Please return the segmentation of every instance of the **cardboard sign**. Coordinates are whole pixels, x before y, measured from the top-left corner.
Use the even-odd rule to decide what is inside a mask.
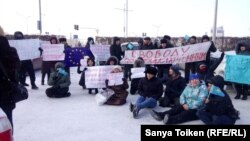
[[[109,73],[107,79],[109,80],[108,85],[110,86],[119,85],[123,84],[123,80],[122,79],[124,74],[122,73],[124,72],[119,72],[121,73]]]
[[[43,61],[57,61],[64,60],[65,58],[64,49],[64,45],[62,44],[42,44],[43,53],[42,57],[43,55]]]
[[[145,76],[145,72],[144,74],[145,68],[146,67],[141,67],[139,68],[132,68],[131,71],[132,75],[131,76],[132,80],[134,78],[144,78]]]
[[[97,66],[93,67],[88,67],[86,71],[85,72],[85,83],[87,88],[104,88],[106,87],[105,80],[107,79],[107,75],[111,72],[114,67],[115,66]]]
[[[40,43],[39,39],[25,39],[21,40],[9,40],[9,42],[10,46],[15,48],[17,51],[18,55],[21,61],[22,60],[26,60],[38,58],[40,57],[40,50],[39,52]]]
[[[94,54],[95,58],[99,61],[107,61],[107,60],[110,56],[110,45],[91,45],[90,48],[91,52]]]

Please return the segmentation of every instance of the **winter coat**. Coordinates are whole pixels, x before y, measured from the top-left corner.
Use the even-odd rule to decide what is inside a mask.
[[[180,97],[180,96],[185,88],[186,87],[186,83],[185,79],[181,76],[180,76],[176,79],[174,79],[170,77],[165,77],[162,79],[162,83],[166,85],[165,94],[165,95],[169,95],[168,96],[173,98]]]
[[[213,83],[213,85],[214,85],[220,88],[221,90],[225,95],[224,97],[218,96],[211,94],[209,96],[209,102],[208,102],[203,110],[212,114],[212,115],[221,116],[223,115],[228,116],[236,120],[238,117],[239,116],[237,110],[236,111],[231,100],[229,96],[226,91],[223,90],[224,84],[224,79],[220,76],[216,76],[210,79]]]
[[[9,46],[9,44],[7,38],[0,36],[0,60],[4,68],[10,79],[13,83],[18,83],[18,71],[20,67],[20,60],[17,53],[16,49]],[[14,102],[12,97],[8,92],[10,88],[10,86],[6,77],[5,77],[3,72],[1,68],[0,71],[0,106],[1,108],[14,109],[15,107],[15,102]]]
[[[209,65],[205,62],[204,61],[202,62],[197,63],[196,70],[201,80],[204,80],[205,82],[211,78],[214,77],[214,72],[219,65],[222,61],[224,57],[225,53],[224,55],[224,52],[223,52],[220,57],[220,58],[213,62],[213,64],[211,64],[208,66]],[[207,70],[208,71],[202,72],[199,67],[201,65],[204,64],[208,67]]]
[[[140,48],[139,46],[139,50],[147,50],[158,49],[151,43],[148,45],[142,45]]]
[[[208,91],[206,86],[204,82],[201,82],[198,86],[194,86],[196,87],[189,85],[191,84],[188,84],[182,93],[180,97],[180,103],[181,105],[186,104],[188,105],[189,109],[197,109],[201,107],[201,105],[202,107],[208,94]]]
[[[113,61],[116,63],[113,65],[118,65],[118,61],[117,57],[113,56],[111,56],[111,58],[110,56],[106,62],[106,65],[110,65],[110,62]]]
[[[112,45],[110,47],[110,54],[111,56],[115,56],[118,60],[119,62],[121,59],[121,57],[123,54],[121,47],[121,45],[116,45],[116,43],[117,39],[114,39],[114,41]]]
[[[68,88],[71,83],[70,80],[68,73],[67,75],[58,74],[60,73],[56,71],[54,72],[52,72],[49,79],[48,84],[49,85],[54,87],[58,87],[59,86],[61,88]]]
[[[138,90],[139,94],[144,97],[153,98],[157,100],[162,96],[163,92],[163,86],[161,82],[158,78],[154,77],[152,79],[148,80],[146,76],[145,78],[142,78],[139,83]]]
[[[126,102],[127,96],[128,96],[128,92],[127,90],[129,86],[128,87],[128,83],[126,79],[125,81],[124,79],[123,84],[119,85],[111,86],[106,87],[114,91],[115,94],[110,97],[106,103],[109,103],[111,106],[113,102],[116,103],[116,101],[122,101]],[[119,104],[114,104],[117,105]]]
[[[244,41],[239,41],[241,42],[237,43],[235,50],[237,55],[250,55],[250,41],[248,40],[242,40]],[[245,51],[241,51],[240,48],[241,46],[245,46],[246,48],[246,50]]]
[[[209,65],[210,65],[210,58],[211,54],[210,56],[211,52],[216,52],[217,50],[213,42],[211,42],[211,47],[210,45],[208,52],[207,50],[206,58],[205,62]]]

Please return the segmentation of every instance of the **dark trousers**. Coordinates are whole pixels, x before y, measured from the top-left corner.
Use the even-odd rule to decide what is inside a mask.
[[[248,95],[248,85],[247,84],[243,84],[235,83],[235,88],[238,95]]]
[[[185,63],[185,79],[187,84],[189,81],[190,72],[193,73],[197,72],[196,71],[195,66],[196,68],[196,63],[194,62],[190,62],[192,63]]]
[[[223,115],[219,116],[213,115],[210,113],[203,110],[201,110],[197,112],[197,114],[200,119],[201,120],[207,125],[234,125],[236,120],[231,118],[232,117],[226,116],[228,115]]]
[[[46,95],[49,97],[59,98],[66,97],[70,96],[69,92],[68,94],[69,88],[68,87],[64,88],[56,88],[52,87],[47,89],[46,90]]]
[[[43,84],[44,82],[44,80],[47,73],[47,79],[48,81],[50,76],[50,75],[49,71],[48,74],[46,71],[46,73],[42,73],[42,80],[41,80]]]
[[[84,88],[86,88],[85,81],[85,71],[83,71],[81,75],[81,77],[79,81],[79,85],[83,87]]]
[[[131,68],[134,66],[132,65],[125,64],[124,67],[124,78],[126,79],[130,78],[128,79],[131,80]]]
[[[130,93],[133,95],[134,94],[136,94],[137,89],[138,91],[138,86],[141,79],[142,78],[133,78],[131,81]]]
[[[199,119],[198,118],[196,114],[197,110],[195,109],[191,109],[187,110],[183,109],[182,105],[179,105],[174,107],[168,111],[164,112],[164,115],[168,114],[169,118],[168,119],[167,124],[177,124],[190,121],[195,120]]]
[[[31,85],[34,85],[35,83],[35,73],[32,62],[31,60],[23,60],[25,61],[21,61],[21,66],[19,74],[19,79],[20,83],[24,84],[26,79],[26,74],[28,71],[28,73],[30,77]]]
[[[168,75],[169,71],[170,66],[171,68],[171,64],[167,65],[157,65],[158,70],[158,74],[157,77],[159,78],[163,78],[163,77]]]
[[[13,129],[13,125],[12,114],[12,110],[14,110],[10,107],[5,106],[1,106],[0,108],[2,108],[2,109],[5,113],[10,122],[12,126]]]

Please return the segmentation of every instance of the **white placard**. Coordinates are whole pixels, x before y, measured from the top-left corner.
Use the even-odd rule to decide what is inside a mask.
[[[124,74],[122,73],[124,72],[119,72],[121,73],[109,73],[107,79],[108,77],[109,82],[108,80],[108,86],[120,85],[123,84],[123,80],[122,79]]]
[[[42,57],[43,55],[43,61],[58,61],[63,60],[65,59],[64,48],[64,44],[42,44],[43,53]]]
[[[132,75],[131,76],[132,80],[134,78],[144,78],[145,76],[145,72],[144,74],[145,68],[146,67],[141,67],[139,68],[132,68],[131,71]]]

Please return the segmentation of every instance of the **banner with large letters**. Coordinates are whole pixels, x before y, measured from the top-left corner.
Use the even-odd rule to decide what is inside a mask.
[[[138,57],[142,57],[144,60],[146,65],[147,64],[168,64],[181,63],[194,62],[201,61],[206,59],[206,55],[208,50],[211,45],[211,42],[207,42],[203,43],[199,43],[192,45],[188,45],[180,47],[169,48],[165,49],[145,50],[129,50],[125,51],[125,57],[121,60],[121,64],[133,64]]]

